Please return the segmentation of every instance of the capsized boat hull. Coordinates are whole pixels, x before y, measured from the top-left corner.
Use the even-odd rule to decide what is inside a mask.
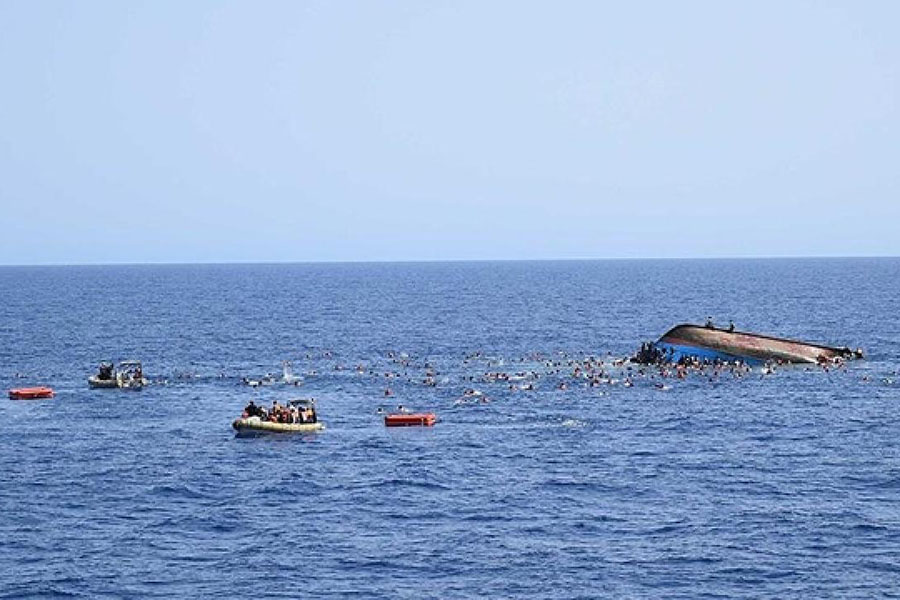
[[[861,351],[853,351],[846,347],[840,348],[757,334],[688,324],[682,324],[673,328],[661,337],[654,345],[660,351],[669,353],[671,361],[675,362],[685,357],[712,360],[718,359],[728,361],[739,360],[756,363],[771,361],[790,363],[818,363],[824,361],[831,361],[836,358],[849,359],[862,357]]]
[[[254,417],[240,418],[233,421],[232,426],[239,435],[250,435],[262,433],[314,433],[324,430],[324,424],[320,422],[312,423],[291,423],[293,424],[271,422],[262,420],[255,415]]]

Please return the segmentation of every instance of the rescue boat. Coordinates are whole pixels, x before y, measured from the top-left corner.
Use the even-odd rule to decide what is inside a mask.
[[[433,413],[395,413],[384,416],[384,422],[386,427],[433,426],[436,422],[438,417]]]
[[[13,389],[9,391],[9,399],[20,400],[35,399],[50,398],[54,397],[55,393],[53,389],[45,386],[38,387],[24,388]]]
[[[112,362],[106,361],[100,363],[98,373],[88,378],[88,383],[91,388],[112,388],[140,390],[149,382],[143,377],[141,361],[121,361],[116,369]]]

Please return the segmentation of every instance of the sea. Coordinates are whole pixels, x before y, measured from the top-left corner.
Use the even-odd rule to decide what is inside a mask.
[[[900,258],[689,260],[2,267],[0,274],[0,598],[872,598],[900,596]],[[707,318],[745,330],[865,350],[866,359],[833,369],[790,367],[742,376],[693,374],[683,381],[630,371],[620,361],[679,322],[703,322]],[[319,434],[237,437],[231,424],[250,400],[265,405],[312,397],[326,429]],[[141,390],[90,390],[87,381],[102,360],[140,359],[149,384]],[[398,407],[438,414],[435,427],[385,428],[382,413]],[[6,389],[47,384],[57,391],[53,400],[9,401]],[[583,360],[604,361],[609,377],[594,387],[573,372]],[[296,379],[284,382],[284,360]]]

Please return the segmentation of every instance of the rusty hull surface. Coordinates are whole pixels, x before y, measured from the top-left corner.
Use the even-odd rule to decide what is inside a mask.
[[[836,358],[858,358],[862,355],[847,348],[838,348],[757,334],[688,324],[681,324],[671,329],[659,339],[659,343],[671,345],[681,348],[682,353],[689,353],[690,347],[758,361],[780,361],[794,363],[815,363]]]

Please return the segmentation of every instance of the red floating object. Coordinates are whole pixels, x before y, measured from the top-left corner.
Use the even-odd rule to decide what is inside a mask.
[[[395,414],[389,414],[384,417],[385,426],[390,427],[423,426],[433,426],[437,420],[435,413],[397,413]]]
[[[54,397],[54,390],[50,387],[43,387],[23,388],[13,389],[9,391],[9,399],[33,399],[50,398]]]

